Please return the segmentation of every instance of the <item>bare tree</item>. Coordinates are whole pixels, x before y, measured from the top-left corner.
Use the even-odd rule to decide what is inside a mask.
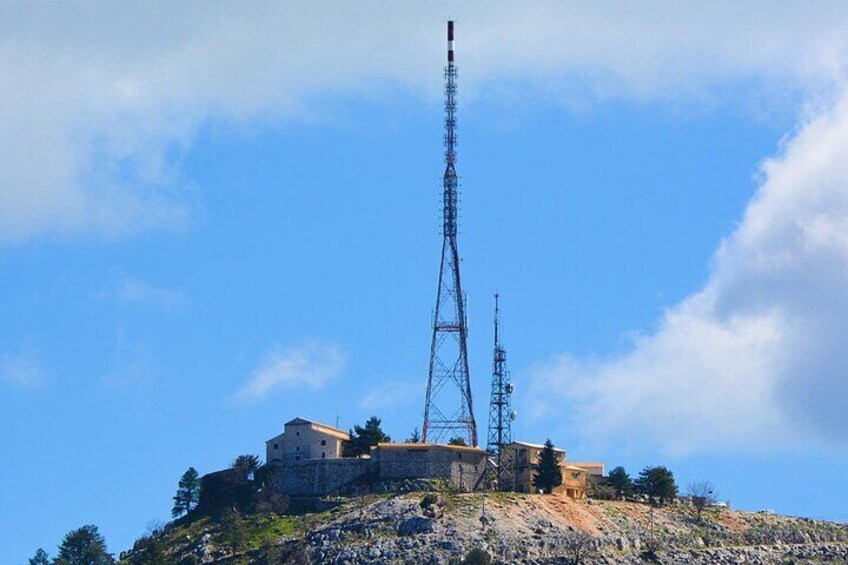
[[[713,505],[717,502],[717,496],[712,485],[709,481],[698,481],[688,484],[688,494],[691,500],[692,507],[694,508],[698,522],[701,522],[702,513],[704,509]]]
[[[595,545],[593,537],[583,532],[575,531],[566,533],[564,541],[564,549],[567,557],[572,565],[579,565],[595,553]]]

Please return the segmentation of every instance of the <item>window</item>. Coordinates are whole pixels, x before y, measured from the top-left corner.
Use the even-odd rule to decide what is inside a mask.
[[[296,446],[296,451],[299,451],[300,450],[300,446]]]
[[[295,456],[295,460],[300,460],[301,458],[299,455],[297,456]]]
[[[325,452],[322,452],[321,454],[321,458],[324,459],[325,457]]]
[[[300,433],[298,430],[296,433],[296,436],[299,436],[300,434]]]
[[[278,447],[278,443],[274,443],[273,448],[275,450],[277,450],[279,446]]]
[[[321,441],[321,446],[326,446],[326,441],[327,440],[323,439]]]
[[[462,459],[462,453],[457,453],[458,459]]]

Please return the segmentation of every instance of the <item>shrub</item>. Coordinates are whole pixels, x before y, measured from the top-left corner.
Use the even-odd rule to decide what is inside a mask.
[[[466,555],[462,562],[462,565],[489,565],[493,562],[491,556],[484,550],[480,548],[474,548]]]
[[[424,495],[421,500],[419,504],[422,509],[426,510],[431,507],[438,503],[438,496],[433,493],[429,493]]]

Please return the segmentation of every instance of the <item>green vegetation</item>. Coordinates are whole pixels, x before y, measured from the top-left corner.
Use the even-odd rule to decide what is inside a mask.
[[[488,565],[492,563],[492,557],[484,550],[480,548],[475,548],[470,550],[463,560],[461,565]]]
[[[172,511],[172,517],[178,517],[189,512],[196,507],[199,501],[200,489],[200,482],[198,477],[198,473],[193,467],[189,467],[179,480],[177,492],[173,498],[174,504]]]
[[[410,435],[410,437],[405,441],[408,443],[420,443],[421,441],[421,436],[418,427],[416,427]]]
[[[33,557],[28,560],[28,565],[50,565],[49,555],[40,547],[36,552]]]
[[[105,540],[95,525],[87,525],[66,534],[59,548],[54,565],[114,565],[114,558],[107,552]]]
[[[252,455],[241,455],[236,458],[233,463],[232,468],[239,480],[245,482],[254,478],[255,473],[259,470],[261,464],[258,456],[250,454]]]
[[[448,444],[448,445],[461,446],[467,446],[467,444],[464,438],[457,436],[449,439]]]
[[[647,496],[652,503],[657,502],[661,505],[674,499],[678,493],[678,488],[675,481],[673,473],[664,466],[657,466],[655,467],[647,467],[643,469],[635,483],[636,491]]]
[[[533,486],[546,494],[550,494],[554,488],[562,484],[562,475],[559,458],[550,439],[548,439],[539,454],[539,463],[535,465],[535,472],[532,480]]]
[[[608,485],[614,489],[616,497],[620,499],[624,497],[632,495],[634,488],[633,482],[630,476],[622,466],[617,466],[608,473]]]
[[[364,426],[355,425],[350,431],[351,441],[344,443],[343,454],[346,457],[356,457],[369,454],[371,447],[375,446],[379,443],[386,443],[392,440],[381,428],[381,419],[375,416],[371,416],[366,422]]]

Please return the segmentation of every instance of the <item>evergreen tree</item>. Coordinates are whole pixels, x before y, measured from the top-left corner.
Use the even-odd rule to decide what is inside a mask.
[[[234,551],[238,550],[243,546],[247,539],[248,532],[245,520],[239,512],[235,509],[231,508],[224,512],[220,520],[222,541]]]
[[[259,457],[255,455],[239,455],[234,461],[232,467],[236,474],[238,479],[245,482],[252,478],[261,465]]]
[[[448,445],[462,446],[466,446],[467,444],[464,438],[457,436],[450,439],[449,438]]]
[[[116,562],[107,551],[105,541],[95,525],[87,525],[66,534],[61,545],[54,565],[112,565]]]
[[[178,484],[178,490],[173,498],[174,504],[172,511],[172,517],[177,517],[188,513],[199,503],[200,483],[197,471],[192,467],[190,467],[181,477]]]
[[[609,486],[615,489],[616,495],[619,498],[632,494],[634,488],[632,479],[622,466],[618,466],[610,471],[608,475],[608,482]]]
[[[640,493],[647,495],[651,501],[657,501],[660,505],[672,500],[677,496],[678,490],[673,474],[670,470],[663,466],[657,466],[644,468],[635,482],[636,490]]]
[[[534,465],[535,471],[532,481],[535,488],[542,490],[545,494],[550,494],[554,488],[562,484],[562,473],[558,454],[554,449],[553,444],[549,438],[545,443],[544,448],[540,451],[538,463]]]
[[[416,427],[406,442],[409,443],[420,443],[421,441],[421,435],[420,435],[418,427]]]
[[[48,554],[40,547],[36,552],[33,557],[28,560],[28,565],[50,565],[50,560]]]
[[[356,457],[370,453],[370,448],[380,443],[386,443],[392,440],[381,428],[381,419],[375,416],[371,416],[366,422],[364,427],[355,425],[353,430],[350,430],[351,440],[345,443],[342,454],[346,457]]]

